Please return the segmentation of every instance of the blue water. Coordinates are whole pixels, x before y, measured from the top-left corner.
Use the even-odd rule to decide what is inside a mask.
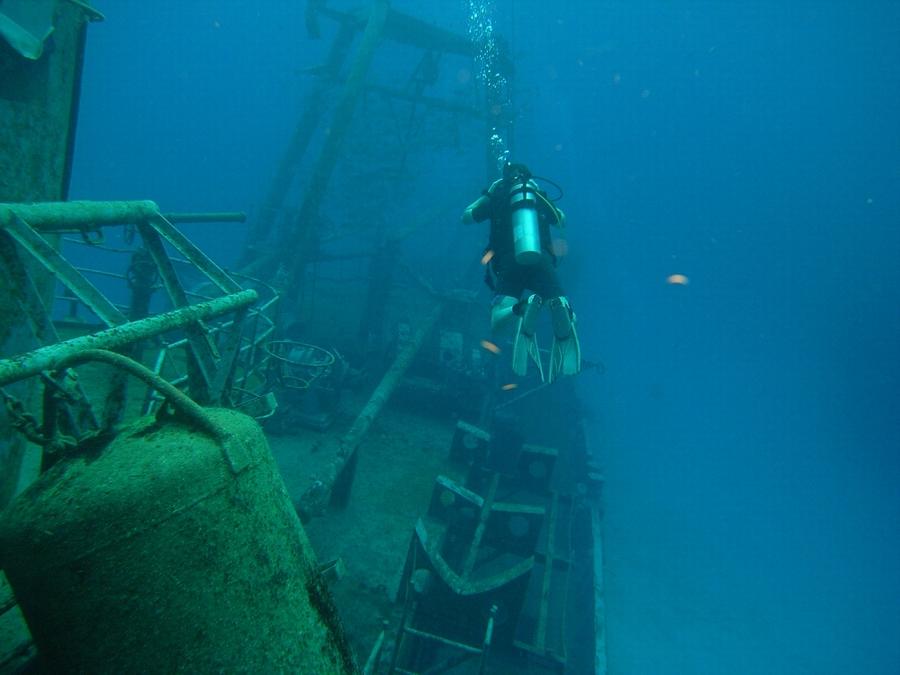
[[[605,538],[609,661],[611,673],[900,673],[900,192],[900,3],[845,3],[540,2],[496,0],[496,29],[510,38],[518,66],[515,157],[564,186],[570,252],[560,269],[578,315],[585,356],[604,360],[607,374],[586,373],[581,379],[607,474]],[[296,69],[321,62],[326,44],[305,38],[302,2],[120,2],[103,8],[109,20],[90,29],[72,198],[154,198],[167,210],[256,210],[310,85]],[[446,155],[411,157],[409,182],[399,187],[395,218],[426,212],[438,198],[452,205],[446,223],[407,242],[420,261],[446,260],[447,245],[478,255],[484,234],[460,230],[454,216],[484,185],[483,151],[474,133]],[[241,226],[196,226],[189,234],[226,265],[237,257]],[[395,2],[394,6],[465,33],[465,2]],[[408,54],[384,49],[373,75],[409,71]],[[672,273],[687,275],[688,285],[666,284]]]

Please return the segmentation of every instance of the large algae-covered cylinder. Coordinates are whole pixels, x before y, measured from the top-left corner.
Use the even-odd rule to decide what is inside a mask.
[[[315,558],[278,473],[261,430],[253,420],[234,411],[208,411],[214,422],[230,434],[232,448],[239,447],[243,457],[237,464],[227,461],[221,443],[181,423],[142,420],[123,432],[100,453],[56,464],[10,506],[0,521],[0,560],[31,630],[44,665],[53,672],[127,673],[147,672],[349,673],[354,667],[328,593],[318,574]]]

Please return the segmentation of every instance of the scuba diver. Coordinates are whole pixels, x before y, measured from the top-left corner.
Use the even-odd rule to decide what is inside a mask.
[[[512,368],[517,375],[525,376],[529,357],[534,361],[543,382],[544,374],[535,333],[541,307],[546,304],[550,309],[554,335],[549,366],[549,382],[561,375],[575,375],[581,370],[581,353],[575,326],[575,316],[558,280],[555,268],[557,260],[551,247],[550,224],[563,227],[565,223],[565,214],[550,201],[535,181],[527,165],[507,162],[502,176],[464,210],[462,223],[491,221],[490,236],[483,261],[491,266],[484,280],[495,293],[492,303],[491,323],[494,334],[517,321],[513,343]],[[526,299],[521,298],[526,289],[533,292]]]

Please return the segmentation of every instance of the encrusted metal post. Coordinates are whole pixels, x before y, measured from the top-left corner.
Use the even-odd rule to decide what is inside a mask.
[[[258,218],[252,225],[248,233],[240,265],[250,263],[254,253],[253,247],[266,239],[277,219],[278,213],[284,208],[284,200],[290,189],[302,158],[324,113],[329,93],[334,86],[333,80],[326,75],[336,75],[346,58],[356,30],[355,26],[349,23],[343,23],[332,43],[327,59],[322,68],[324,77],[320,78],[305,104],[303,113],[285,150]]]
[[[307,186],[295,225],[288,233],[288,239],[283,250],[293,252],[293,256],[286,260],[289,273],[289,287],[298,288],[307,259],[314,254],[312,244],[315,219],[339,155],[339,151],[364,85],[366,76],[382,33],[389,8],[389,0],[374,0],[360,46],[350,70],[343,93],[335,109],[331,124],[320,153],[312,170],[310,182]],[[300,255],[295,254],[299,249]]]
[[[348,499],[353,480],[353,471],[359,444],[392,394],[443,311],[444,304],[439,302],[425,318],[410,341],[403,347],[348,431],[340,441],[336,456],[314,483],[300,498],[296,506],[304,518],[321,513],[329,502],[340,504]]]

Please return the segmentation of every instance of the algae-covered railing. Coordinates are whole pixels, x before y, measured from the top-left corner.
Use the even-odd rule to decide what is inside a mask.
[[[114,349],[148,364],[154,376],[184,389],[197,403],[233,406],[254,395],[253,386],[264,382],[265,354],[261,346],[274,332],[273,316],[279,297],[271,287],[250,278],[229,274],[202,252],[172,223],[243,221],[243,213],[163,214],[153,201],[79,202],[20,204],[0,203],[0,261],[17,276],[17,297],[12,300],[32,329],[34,350],[0,360],[0,387],[28,377],[41,376],[45,387],[43,423],[38,424],[27,406],[4,390],[12,426],[30,432],[29,439],[49,445],[54,442],[48,431],[86,436],[121,420],[126,399],[125,376],[115,373],[110,377],[103,415],[95,415],[81,384],[57,370],[56,364],[72,362],[73,356],[90,349]],[[46,237],[77,232],[81,237],[64,241],[95,248],[99,256],[127,255],[119,271],[92,263],[97,269],[77,268]],[[57,308],[44,306],[29,273],[41,267],[54,276],[65,290],[56,300]],[[115,248],[104,244],[104,228],[126,226],[125,247]],[[61,341],[52,320],[61,318],[58,303],[64,303],[66,329],[91,333]],[[161,398],[156,387],[148,386],[141,411],[148,412]],[[204,280],[195,290],[188,290],[181,281],[184,269]],[[156,292],[163,290],[172,309],[152,311]],[[13,466],[0,467],[9,481],[19,474],[20,456]],[[80,412],[67,411],[65,425],[49,420],[67,407],[80,407]],[[110,300],[113,291],[121,295],[123,288],[131,300],[125,307]],[[78,311],[84,306],[96,318],[92,327]],[[251,307],[262,295],[262,306]],[[102,277],[97,286],[89,279]]]
[[[58,369],[60,363],[74,354],[90,349],[117,349],[154,336],[183,327],[191,323],[239,310],[256,301],[258,296],[255,290],[248,289],[222,298],[182,308],[155,316],[113,327],[106,330],[44,346],[23,354],[0,360],[0,387],[19,380],[39,375],[42,371]]]

